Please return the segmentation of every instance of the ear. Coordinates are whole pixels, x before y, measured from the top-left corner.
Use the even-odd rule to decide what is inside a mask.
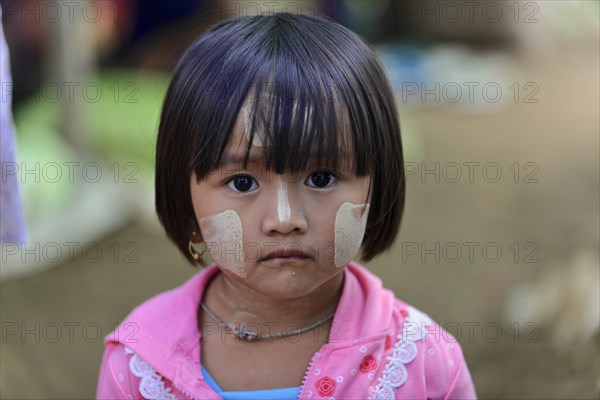
[[[191,242],[196,243],[201,243],[203,240],[200,228],[199,229],[199,224],[195,221],[195,217],[190,224],[189,237],[191,237]]]

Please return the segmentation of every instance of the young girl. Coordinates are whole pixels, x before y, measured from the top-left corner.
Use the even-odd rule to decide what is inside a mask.
[[[192,263],[202,263],[206,253],[216,261],[180,287],[155,297],[135,309],[107,340],[97,390],[97,398],[194,399],[475,399],[472,380],[457,342],[423,313],[397,299],[373,274],[351,260],[359,253],[366,262],[390,247],[399,228],[406,193],[399,125],[392,92],[376,56],[361,38],[337,23],[302,15],[277,14],[224,21],[200,37],[183,55],[176,68],[164,103],[157,142],[156,169],[156,201],[158,216],[169,237]]]

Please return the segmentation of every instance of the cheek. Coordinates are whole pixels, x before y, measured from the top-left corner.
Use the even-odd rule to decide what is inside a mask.
[[[226,211],[199,219],[199,223],[203,238],[209,252],[217,264],[231,271],[237,275],[244,278],[248,275],[245,265],[243,246],[243,232],[241,220],[238,214],[232,210],[226,210]]]
[[[341,205],[336,214],[334,232],[334,263],[337,268],[341,268],[351,261],[358,252],[364,236],[368,216],[369,204],[354,204],[346,202]]]

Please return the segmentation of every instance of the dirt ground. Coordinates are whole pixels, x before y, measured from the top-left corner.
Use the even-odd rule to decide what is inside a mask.
[[[597,316],[583,314],[598,301],[599,183],[598,49],[587,51],[565,51],[559,62],[519,60],[523,80],[539,84],[538,103],[514,103],[497,112],[477,115],[456,112],[451,106],[408,110],[401,115],[402,126],[413,126],[421,144],[422,156],[413,160],[419,165],[477,162],[481,165],[493,162],[499,164],[504,178],[491,183],[476,170],[472,184],[464,178],[453,184],[447,174],[437,183],[431,175],[410,174],[406,215],[398,242],[389,253],[367,264],[397,296],[423,310],[456,335],[463,348],[478,394],[483,399],[598,399],[600,395],[600,351]],[[154,294],[177,286],[195,273],[157,229],[133,221],[129,226],[101,240],[102,255],[97,263],[81,258],[29,278],[2,283],[0,298],[2,333],[0,365],[0,398],[72,399],[93,398],[103,345],[101,339],[134,307]],[[472,258],[466,255],[470,242],[475,242]],[[500,258],[492,254],[498,248],[503,252]]]

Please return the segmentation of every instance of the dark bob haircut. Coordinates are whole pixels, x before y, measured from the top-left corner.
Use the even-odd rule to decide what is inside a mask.
[[[391,246],[398,232],[405,202],[405,176],[399,124],[394,98],[385,74],[375,54],[364,40],[340,24],[311,16],[281,13],[272,15],[236,18],[222,22],[199,37],[184,53],[177,64],[164,101],[157,140],[156,159],[156,205],[158,216],[168,235],[190,262],[195,263],[187,249],[192,231],[198,229],[191,198],[190,180],[194,171],[199,181],[219,167],[223,153],[242,107],[251,104],[250,144],[257,130],[269,140],[264,163],[269,170],[278,173],[304,171],[311,151],[319,161],[335,167],[350,167],[358,177],[370,175],[372,195],[366,233],[362,243],[361,260],[368,261]]]

